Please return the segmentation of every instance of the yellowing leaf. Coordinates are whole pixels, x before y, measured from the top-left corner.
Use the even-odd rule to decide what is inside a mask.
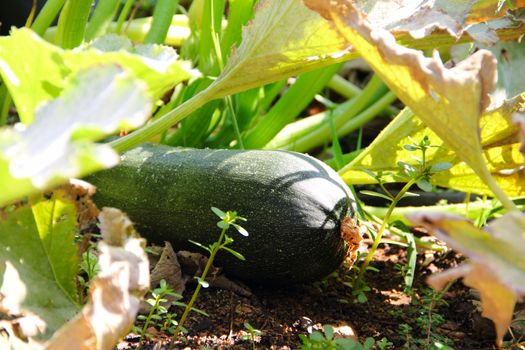
[[[513,208],[514,206],[494,181],[484,161],[479,130],[479,119],[483,111],[489,104],[489,92],[494,88],[496,81],[496,62],[490,51],[480,50],[451,69],[445,68],[436,51],[432,57],[425,57],[422,52],[406,48],[396,43],[395,39],[391,33],[381,28],[374,28],[354,6],[349,0],[322,1],[309,0],[309,2],[329,3],[328,10],[336,26],[341,33],[371,66],[397,96],[437,134],[444,143],[472,168],[506,207]]]
[[[512,318],[512,314],[517,298],[525,296],[525,216],[522,212],[512,211],[495,220],[483,231],[462,217],[444,214],[409,214],[408,219],[414,224],[420,224],[425,226],[434,234],[453,248],[469,257],[473,265],[464,265],[459,269],[446,271],[440,275],[432,276],[429,282],[437,287],[443,286],[446,281],[460,277],[465,277],[464,283],[480,291],[483,308],[483,314],[494,321],[497,333],[497,344],[500,345]]]
[[[392,174],[383,178],[384,182],[395,182],[400,180],[393,175],[400,175],[400,168],[396,165],[400,161],[415,165],[412,156],[421,156],[416,152],[407,151],[404,146],[420,141],[424,137],[428,137],[431,144],[439,147],[430,148],[425,155],[429,164],[440,162],[448,162],[454,165],[451,169],[434,174],[431,179],[433,184],[462,191],[484,194],[491,194],[490,189],[474,172],[471,168],[461,161],[433,131],[429,129],[408,109],[404,109],[376,138],[360,155],[339,172],[347,183],[355,184],[374,183],[375,179],[359,169],[363,168],[375,172],[388,172]],[[481,133],[482,155],[493,177],[501,188],[505,190],[508,195],[515,196],[525,195],[525,175],[521,170],[524,163],[524,158],[519,152],[518,129],[512,122],[515,111],[519,110],[525,101],[523,96],[519,95],[514,98],[505,102],[498,108],[485,112],[480,119]]]
[[[130,234],[134,231],[128,218],[119,210],[111,208],[104,208],[100,214],[101,228],[103,240],[98,247],[100,251],[99,262],[101,270],[90,286],[89,301],[78,315],[57,332],[52,339],[45,344],[45,350],[81,350],[86,349],[109,350],[113,348],[117,341],[127,334],[135,319],[143,296],[149,288],[149,265],[147,256],[144,250],[145,241]]]
[[[258,3],[254,19],[243,31],[241,44],[231,55],[224,70],[215,83],[209,88],[215,90],[216,98],[242,91],[300,73],[346,60],[351,57],[350,48],[346,40],[337,35],[335,29],[315,12],[307,8],[300,0],[283,0],[277,1],[263,0]]]

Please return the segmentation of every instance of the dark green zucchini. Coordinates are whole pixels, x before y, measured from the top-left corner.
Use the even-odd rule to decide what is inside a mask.
[[[253,150],[249,151],[176,148],[156,145],[143,145],[122,155],[122,162],[114,168],[94,174],[86,179],[97,187],[95,201],[99,207],[106,206],[116,207],[125,211],[136,224],[138,231],[151,242],[171,241],[175,249],[200,249],[188,244],[189,239],[205,244],[216,241],[220,232],[216,225],[218,219],[210,209],[213,205],[225,211],[234,210],[248,220],[241,225],[251,234],[245,238],[233,230],[228,233],[235,241],[230,247],[246,256],[246,261],[241,261],[226,253],[219,254],[217,264],[223,267],[226,273],[239,279],[264,284],[275,284],[311,281],[321,278],[335,270],[345,258],[347,247],[340,233],[341,219],[353,213],[353,200],[346,186],[335,172],[323,163],[309,156],[295,152]]]

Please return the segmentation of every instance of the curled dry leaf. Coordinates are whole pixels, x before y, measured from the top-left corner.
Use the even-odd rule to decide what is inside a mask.
[[[177,293],[181,294],[185,289],[185,279],[183,279],[182,274],[181,267],[178,261],[177,256],[173,249],[172,245],[166,241],[159,260],[153,269],[150,276],[150,284],[152,288],[156,287],[163,278],[170,288]]]
[[[218,288],[226,290],[230,290],[240,295],[248,297],[252,295],[251,290],[246,286],[239,282],[231,280],[221,273],[221,269],[217,268],[212,265],[211,272],[206,279],[211,287]],[[183,272],[191,277],[196,276],[200,276],[206,265],[208,258],[200,253],[195,253],[187,251],[180,251],[176,254],[181,265]]]
[[[483,309],[483,315],[493,320],[496,328],[497,337],[496,344],[501,347],[503,338],[511,322],[513,310],[517,299],[525,297],[525,214],[516,211],[510,212],[495,220],[484,230],[477,228],[470,222],[461,217],[449,214],[413,214],[408,217],[413,224],[421,224],[425,226],[440,239],[467,256],[471,259],[471,263],[452,269],[431,277],[428,282],[437,289],[442,288],[447,283],[452,280],[463,277],[466,285],[476,289],[480,292]]]
[[[483,157],[479,125],[480,116],[490,103],[489,93],[494,89],[496,82],[496,60],[488,50],[479,50],[452,68],[446,68],[440,59],[438,51],[434,51],[432,57],[426,57],[421,51],[410,49],[398,44],[394,36],[387,30],[373,26],[362,12],[357,9],[354,3],[348,0],[308,0],[308,3],[327,3],[330,18],[340,33],[362,56],[395,94],[463,161],[468,164],[487,185],[506,208],[515,208],[514,204],[510,201],[491,175]],[[344,175],[347,169],[343,168],[340,172]]]
[[[129,219],[117,209],[104,208],[100,215],[101,229],[104,240],[99,243],[100,256],[99,261],[101,271],[91,285],[89,301],[79,314],[58,331],[49,342],[45,343],[45,349],[95,349],[99,350],[112,349],[116,342],[128,332],[135,319],[142,297],[149,288],[149,264],[143,248],[145,243],[143,239],[135,238]]]

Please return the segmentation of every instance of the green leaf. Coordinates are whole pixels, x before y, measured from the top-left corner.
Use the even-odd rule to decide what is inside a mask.
[[[92,48],[69,50],[64,50],[46,42],[28,29],[13,29],[10,36],[0,37],[0,73],[7,86],[16,106],[22,122],[27,125],[32,122],[37,107],[44,102],[57,97],[68,82],[68,78],[81,70],[103,64],[116,64],[130,71],[132,75],[146,82],[149,94],[154,98],[160,98],[165,91],[182,81],[188,79],[192,74],[187,63],[180,61],[173,49],[156,45],[140,46],[136,49],[130,48],[130,52],[124,50],[110,51],[109,45],[101,45],[107,52]],[[121,48],[117,42],[112,48]]]
[[[429,170],[430,170],[431,173],[434,173],[447,170],[451,168],[452,166],[452,164],[447,162],[437,162],[439,163],[432,164]]]
[[[208,247],[198,242],[191,240],[187,240],[191,243],[211,253],[211,249]]]
[[[38,203],[33,210],[29,207],[21,207],[10,213],[7,218],[0,219],[0,243],[1,281],[0,292],[6,297],[1,301],[2,306],[15,314],[25,311],[34,313],[41,317],[46,323],[46,332],[44,336],[48,337],[63,324],[74,316],[78,309],[73,296],[77,262],[76,250],[73,244],[76,219],[76,211],[73,203],[60,196],[47,201]]]
[[[421,179],[417,181],[416,184],[420,189],[426,192],[431,192],[433,188],[431,184],[425,179]]]
[[[239,253],[228,247],[224,246],[221,248],[227,251],[238,259],[244,261],[246,260],[244,256],[240,253]]]
[[[329,340],[333,339],[334,335],[333,327],[331,325],[327,324],[328,325],[324,325],[324,327],[323,327],[326,339],[330,339]]]
[[[49,200],[38,202],[31,207],[42,245],[49,259],[58,284],[71,298],[76,299],[77,287],[75,282],[75,278],[78,272],[78,265],[79,259],[77,253],[77,248],[74,242],[76,226],[76,210],[71,201],[65,197],[64,193],[60,191],[55,191],[53,197]]]
[[[226,222],[222,221],[219,221],[217,224],[218,227],[224,230],[228,230],[230,226],[230,224]]]
[[[221,210],[220,209],[215,207],[211,207],[211,209],[215,214],[216,215],[220,218],[223,219],[226,217],[226,213]]]
[[[361,190],[360,193],[365,195],[382,198],[389,201],[390,203],[394,199],[384,194],[378,192],[366,190]]]
[[[197,279],[198,284],[200,284],[203,288],[207,288],[209,287],[209,283],[204,279],[200,277],[195,277],[196,281]]]
[[[115,165],[118,161],[118,155],[107,145],[96,145],[92,142],[123,128],[134,128],[143,124],[149,115],[152,106],[143,83],[116,66],[101,66],[78,72],[68,83],[59,97],[45,104],[37,111],[35,121],[28,126],[0,133],[0,170],[6,170],[9,165],[9,173],[0,173],[3,180],[0,184],[0,206],[29,194],[59,183],[70,177],[80,177],[95,171]],[[25,179],[30,179],[31,187],[28,183]]]
[[[239,233],[243,236],[248,237],[249,235],[248,231],[241,226],[237,224],[233,224],[235,223],[231,224],[234,226]],[[241,219],[243,219],[242,217]]]

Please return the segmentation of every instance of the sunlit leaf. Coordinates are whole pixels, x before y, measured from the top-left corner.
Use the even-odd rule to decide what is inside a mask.
[[[421,140],[427,136],[431,145],[438,146],[429,148],[426,152],[426,160],[430,165],[442,162],[453,164],[453,168],[435,173],[431,179],[433,184],[473,193],[491,194],[490,189],[475,173],[472,169],[458,158],[436,134],[429,129],[409,109],[404,109],[376,138],[363,152],[339,172],[346,182],[355,184],[374,183],[375,179],[362,171],[363,167],[372,172],[384,172],[383,182],[395,182],[400,180],[394,176],[399,173],[399,167],[395,164],[401,161],[417,165],[410,157],[419,153],[406,150],[405,146]],[[492,175],[501,188],[508,194],[512,196],[525,196],[525,174],[519,170],[523,167],[524,158],[519,153],[518,127],[512,123],[512,117],[525,101],[524,97],[520,95],[505,102],[496,109],[485,112],[482,116],[480,122],[481,143],[483,148],[482,155]]]
[[[34,210],[29,207],[22,207],[8,214],[8,218],[0,218],[0,244],[1,282],[0,291],[4,296],[1,306],[14,314],[30,312],[39,316],[45,321],[46,327],[45,336],[49,336],[63,324],[73,317],[78,309],[71,290],[76,273],[77,252],[73,245],[76,222],[76,211],[72,202],[62,197],[56,197],[38,204]]]
[[[0,206],[30,193],[61,182],[70,177],[79,177],[100,169],[115,165],[118,161],[118,155],[107,145],[96,145],[91,142],[123,128],[135,128],[143,124],[149,115],[152,104],[143,83],[116,66],[102,66],[79,72],[68,84],[60,96],[44,105],[37,110],[35,121],[27,126],[18,123],[21,128],[0,133],[0,170],[6,170],[9,161],[9,172],[0,174],[3,180],[0,184]],[[30,185],[25,179],[30,179]]]
[[[397,96],[403,102],[430,128],[443,140],[445,144],[473,169],[476,173],[491,189],[494,194],[509,208],[514,207],[491,176],[482,154],[479,127],[479,117],[490,102],[489,93],[494,87],[496,82],[496,61],[489,51],[479,50],[449,70],[444,66],[436,50],[432,57],[425,57],[422,52],[407,48],[397,44],[391,33],[381,28],[373,27],[349,0],[337,0],[328,2],[328,10],[335,25],[342,34],[364,58]],[[326,5],[327,1],[318,0]]]
[[[245,90],[310,70],[346,60],[350,57],[349,46],[345,40],[336,34],[335,29],[315,12],[307,8],[300,0],[285,0],[277,1],[263,0],[258,3],[254,20],[243,29],[241,45],[234,50],[224,70],[215,83],[210,86],[218,97]]]
[[[45,345],[45,350],[80,349],[92,349],[109,350],[113,349],[118,340],[123,338],[129,331],[134,321],[144,295],[149,288],[149,265],[147,256],[144,250],[145,241],[129,234],[134,231],[128,218],[119,210],[111,208],[104,208],[99,217],[103,239],[98,246],[100,252],[99,261],[101,270],[91,285],[89,293],[89,300],[80,313],[57,332]]]
[[[412,214],[407,217],[414,224],[420,224],[429,228],[432,233],[455,249],[470,258],[472,265],[464,265],[458,269],[446,271],[441,275],[436,275],[431,282],[437,287],[443,286],[448,280],[464,277],[466,284],[480,291],[485,316],[490,318],[495,322],[497,333],[497,344],[500,345],[512,318],[512,314],[517,298],[525,296],[525,216],[522,212],[512,211],[495,220],[484,230],[475,227],[472,223],[461,217],[448,214]]]
[[[149,46],[135,49],[106,52],[97,49],[73,50],[64,50],[45,41],[28,29],[13,29],[10,36],[0,37],[0,74],[8,87],[22,122],[28,124],[32,122],[37,107],[44,102],[56,98],[67,84],[69,77],[80,70],[103,64],[116,64],[130,71],[135,77],[145,81],[148,87],[148,91],[153,98],[158,98],[168,89],[180,82],[189,78],[192,74],[187,63],[180,61],[173,49],[156,46]],[[108,45],[103,47],[108,50]]]
[[[498,80],[496,89],[493,94],[496,101],[501,101],[515,96],[524,92],[525,90],[525,72],[522,68],[525,64],[525,41],[518,42],[513,41],[509,42],[501,42],[488,48],[494,55],[498,61]]]

